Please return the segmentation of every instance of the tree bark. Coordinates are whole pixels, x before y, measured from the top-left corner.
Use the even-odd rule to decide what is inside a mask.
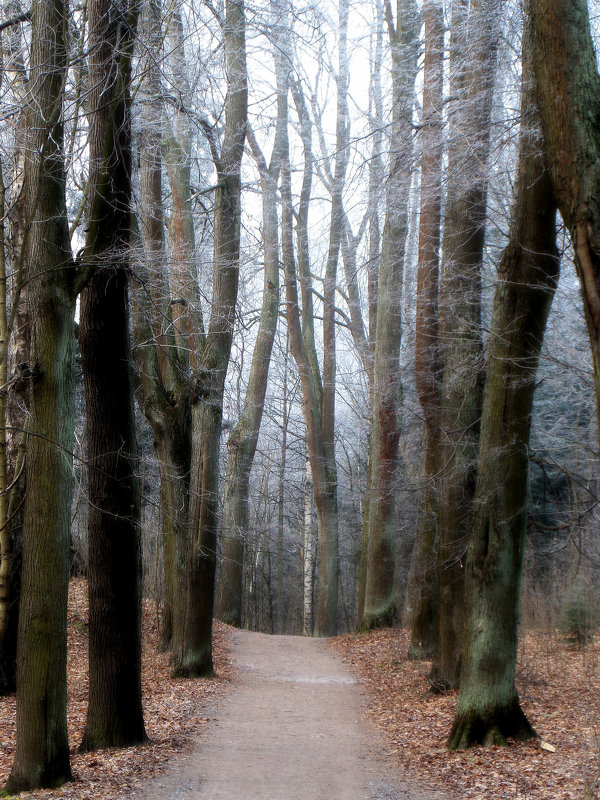
[[[259,435],[268,380],[271,354],[276,331],[279,309],[279,249],[277,201],[277,191],[282,155],[282,139],[287,119],[283,116],[287,107],[282,97],[288,93],[288,68],[281,54],[281,49],[275,40],[274,45],[275,70],[277,77],[278,106],[277,125],[271,160],[268,166],[253,135],[249,130],[248,137],[259,169],[262,195],[262,234],[264,254],[263,294],[257,339],[254,348],[243,410],[228,440],[228,456],[221,533],[222,553],[223,559],[219,576],[217,607],[217,616],[228,624],[241,626],[244,543],[248,529],[248,506],[249,480]],[[281,22],[276,19],[273,27],[276,32]]]
[[[189,528],[185,574],[183,635],[174,654],[174,675],[182,677],[199,677],[212,674],[212,634],[218,517],[219,459],[224,383],[231,350],[239,274],[241,174],[240,170],[246,133],[247,107],[247,88],[244,4],[227,0],[224,27],[224,43],[228,89],[225,104],[225,129],[221,153],[216,159],[218,183],[215,197],[213,291],[211,316],[199,370],[196,375],[192,403],[192,443]]]
[[[142,20],[143,34],[148,58],[141,90],[144,123],[139,142],[140,166],[140,216],[143,254],[136,265],[136,280],[132,281],[134,350],[143,400],[142,409],[153,430],[160,471],[160,528],[163,544],[164,593],[161,619],[160,648],[164,651],[171,649],[178,634],[177,621],[182,617],[176,610],[181,598],[176,583],[184,571],[185,539],[188,525],[189,477],[191,450],[190,351],[203,329],[188,324],[188,308],[197,303],[197,293],[182,294],[180,284],[196,285],[193,263],[194,235],[189,205],[189,153],[163,116],[161,77],[159,59],[162,37],[160,3],[153,1],[144,6]],[[165,150],[172,202],[170,248],[171,282],[167,270],[162,193],[162,154]],[[172,57],[178,64],[183,48],[183,35],[177,6],[172,12],[169,42]],[[175,71],[174,85],[179,86],[179,74]]]
[[[282,214],[282,256],[286,285],[286,303],[290,350],[298,368],[301,383],[308,455],[310,461],[317,518],[319,563],[317,617],[314,633],[320,636],[335,635],[337,628],[338,576],[338,521],[336,473],[335,464],[331,460],[334,448],[326,445],[323,432],[324,419],[331,417],[323,412],[323,386],[316,352],[308,235],[308,220],[314,164],[311,124],[300,87],[297,83],[292,83],[292,93],[300,123],[300,132],[304,149],[304,169],[298,209],[295,215],[298,250],[298,267],[296,271],[293,234],[293,214],[289,141],[286,135],[281,180]],[[302,314],[298,293],[298,282],[301,290]]]
[[[27,307],[26,284],[24,280],[24,237],[25,231],[23,178],[25,152],[26,114],[28,82],[24,61],[23,39],[20,25],[13,25],[2,32],[2,53],[4,72],[9,84],[13,102],[19,109],[13,121],[14,153],[12,158],[10,187],[2,186],[3,218],[7,220],[3,238],[4,335],[2,345],[2,368],[4,375],[0,382],[6,388],[2,400],[2,419],[4,445],[3,460],[4,475],[1,521],[2,548],[0,602],[2,620],[0,624],[0,694],[15,692],[16,686],[16,658],[19,600],[20,595],[23,506],[25,491],[24,449],[28,415],[28,381],[21,375],[29,360],[30,339]],[[22,9],[17,0],[7,0],[4,7],[6,17],[19,17]]]
[[[104,0],[90,0],[90,58],[90,199],[84,265],[90,279],[81,294],[81,319],[79,330],[86,398],[89,471],[88,556],[90,686],[87,721],[80,751],[129,746],[146,740],[141,701],[141,576],[140,495],[130,359],[128,278],[129,274],[131,216],[131,127],[129,90],[133,39],[138,9],[125,3],[119,8]]]
[[[515,683],[522,572],[527,520],[528,482],[528,445],[536,375],[546,322],[558,280],[559,262],[556,249],[556,207],[549,172],[545,169],[532,76],[531,54],[526,31],[524,38],[522,112],[518,189],[509,242],[499,268],[499,280],[494,301],[481,427],[480,458],[473,523],[467,556],[465,636],[458,708],[448,745],[453,749],[468,747],[481,741],[484,745],[505,744],[508,736],[525,739],[535,735],[519,704]]]
[[[395,508],[395,484],[400,428],[398,409],[401,391],[399,364],[401,333],[402,288],[405,249],[408,231],[408,208],[412,170],[412,114],[415,97],[414,83],[417,73],[419,16],[416,1],[402,0],[398,5],[398,15],[394,25],[390,4],[386,2],[386,14],[392,53],[392,78],[393,100],[390,157],[385,220],[378,280],[376,332],[372,397],[373,401],[365,523],[367,530],[363,538],[363,546],[367,546],[364,610],[358,626],[367,629],[392,625],[397,615],[394,592],[396,523]]]
[[[313,514],[313,486],[310,460],[307,459],[305,472],[306,476],[304,488],[303,554],[303,635],[312,637],[313,629],[313,606],[315,563]]]
[[[590,28],[588,5],[584,0],[533,0],[529,3],[534,67],[548,164],[559,210],[570,234],[575,254],[575,263],[580,282],[593,362],[599,435],[600,431],[600,134],[598,124],[600,117],[600,81]]]
[[[435,625],[437,609],[437,577],[435,573],[437,554],[437,526],[438,478],[441,466],[439,356],[438,330],[439,326],[438,302],[441,223],[443,134],[443,80],[444,34],[443,6],[440,0],[427,0],[423,9],[425,36],[421,175],[415,345],[415,381],[424,419],[421,497],[411,569],[410,602],[413,608],[412,630],[408,653],[409,659],[427,659],[433,655],[435,644]]]
[[[337,493],[337,469],[335,451],[335,406],[337,362],[336,358],[335,307],[337,272],[341,242],[344,228],[343,205],[343,192],[349,153],[349,120],[347,95],[348,91],[349,71],[347,40],[349,9],[349,0],[340,0],[338,8],[338,66],[336,82],[337,92],[336,125],[336,149],[335,164],[331,187],[331,210],[328,249],[323,288],[323,342],[321,427],[323,455],[326,460],[325,485],[320,485],[313,474],[315,494],[326,494],[327,502],[316,505],[319,522],[318,535],[318,562],[317,605],[315,625],[315,634],[325,636],[337,633],[338,586],[339,578],[339,547]]]
[[[27,482],[30,489],[25,500],[25,522],[23,534],[23,562],[17,671],[17,733],[15,758],[5,791],[9,794],[60,784],[71,777],[66,718],[66,618],[69,572],[69,551],[74,413],[74,266],[71,255],[66,211],[63,160],[62,98],[66,69],[66,10],[62,0],[34,0],[32,11],[32,32],[30,66],[30,93],[28,97],[24,192],[27,227],[26,248],[29,317],[31,321],[31,341],[29,365],[31,423],[27,462]]]
[[[448,188],[444,222],[442,278],[440,289],[440,356],[443,373],[441,394],[442,468],[438,523],[438,616],[434,659],[430,679],[433,690],[457,687],[460,673],[460,653],[463,623],[464,558],[471,520],[472,502],[475,488],[483,380],[483,351],[481,333],[481,275],[487,204],[487,168],[498,33],[498,0],[479,0],[470,4],[459,0],[453,17],[451,47],[451,96],[455,98],[449,116]]]

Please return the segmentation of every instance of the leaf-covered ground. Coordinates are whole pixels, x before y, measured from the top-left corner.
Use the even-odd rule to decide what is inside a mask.
[[[541,738],[535,742],[450,754],[445,746],[456,703],[456,694],[426,698],[429,664],[405,661],[408,639],[406,632],[397,630],[339,637],[330,643],[363,680],[368,699],[369,712],[387,740],[390,759],[411,782],[439,792],[448,800],[475,798],[479,800],[565,800],[573,798],[600,800],[600,642],[584,651],[570,650],[555,636],[529,633],[523,637],[519,662],[519,689],[524,707]],[[226,627],[216,623],[214,653],[218,679],[197,681],[170,680],[167,654],[157,654],[157,611],[151,602],[144,605],[144,658],[143,681],[145,718],[150,744],[122,751],[108,750],[79,756],[76,751],[85,725],[87,697],[87,606],[85,581],[73,581],[71,586],[69,608],[69,694],[68,717],[74,781],[55,791],[37,791],[21,797],[75,800],[111,800],[134,789],[139,782],[169,769],[172,757],[210,733],[214,717],[214,704],[231,688],[234,677]],[[0,698],[0,789],[8,776],[14,752],[14,698]],[[541,748],[542,741],[557,749],[553,753]]]
[[[362,677],[366,689],[369,714],[384,733],[393,760],[409,778],[433,789],[442,790],[449,799],[476,798],[480,800],[565,800],[573,798],[600,799],[600,643],[584,651],[569,649],[554,635],[526,633],[523,638],[519,660],[518,687],[524,710],[540,736],[539,740],[528,743],[512,743],[507,747],[486,749],[478,747],[466,752],[449,753],[445,746],[456,706],[456,694],[427,696],[429,662],[407,662],[408,635],[402,629],[339,637],[331,644],[342,653],[348,666]],[[554,753],[542,748],[542,742],[556,748]]]
[[[215,623],[214,661],[218,678],[198,681],[171,680],[168,655],[157,653],[158,633],[155,605],[147,601],[143,605],[143,695],[146,729],[150,740],[148,744],[124,750],[105,750],[81,755],[76,752],[83,735],[87,706],[87,587],[84,580],[71,581],[69,597],[68,628],[68,721],[73,781],[54,791],[39,791],[23,794],[20,798],[63,798],[67,800],[114,800],[118,793],[133,789],[138,782],[166,770],[171,758],[210,731],[214,702],[230,688],[232,671],[227,644],[226,626]],[[13,698],[0,698],[0,790],[7,779],[14,756],[15,702]]]

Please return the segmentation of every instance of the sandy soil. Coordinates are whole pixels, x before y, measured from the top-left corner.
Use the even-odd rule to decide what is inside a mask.
[[[381,754],[384,750],[379,733],[365,721],[362,694],[356,681],[323,641],[297,637],[271,636],[237,631],[232,634],[232,646],[237,668],[236,686],[226,700],[214,710],[215,721],[208,735],[195,751],[174,763],[171,772],[146,784],[133,795],[120,795],[118,800],[433,800],[434,794],[426,794],[405,783]]]

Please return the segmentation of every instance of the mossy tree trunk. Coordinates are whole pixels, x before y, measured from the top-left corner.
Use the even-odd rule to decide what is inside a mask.
[[[244,4],[228,0],[225,7],[224,44],[228,88],[225,103],[225,126],[221,151],[217,152],[214,130],[207,131],[217,171],[218,182],[215,196],[213,290],[210,320],[195,379],[192,402],[192,441],[189,524],[186,561],[185,586],[181,588],[183,603],[182,636],[173,654],[174,675],[184,677],[200,677],[212,674],[212,636],[218,519],[219,461],[224,384],[232,343],[239,275],[241,196],[241,163],[246,135],[247,107],[247,85]]]
[[[24,199],[27,224],[25,262],[27,270],[31,343],[29,356],[30,394],[30,435],[27,458],[27,483],[30,489],[25,498],[22,581],[17,668],[17,732],[15,758],[6,788],[7,794],[57,785],[71,778],[66,715],[66,675],[67,613],[74,415],[74,266],[70,249],[66,210],[63,153],[62,101],[67,60],[66,41],[66,9],[62,0],[33,0],[30,63],[30,93],[27,100]]]
[[[575,254],[575,263],[580,282],[593,361],[597,411],[600,433],[600,80],[591,32],[588,5],[584,0],[531,0],[529,7],[534,66],[548,165],[551,174],[558,207],[570,234]]]
[[[399,3],[395,22],[390,2],[384,4],[392,55],[392,83],[393,99],[389,173],[387,185],[386,216],[383,230],[377,294],[377,313],[372,392],[372,412],[366,509],[364,519],[363,547],[367,549],[364,604],[359,625],[362,629],[390,626],[397,616],[394,592],[394,582],[397,523],[395,512],[395,485],[400,431],[399,406],[401,391],[399,364],[401,336],[402,290],[413,160],[412,125],[418,54],[419,14],[414,0],[403,0]]]
[[[546,322],[558,278],[559,262],[556,251],[556,208],[549,174],[544,164],[531,67],[531,54],[524,36],[522,112],[518,188],[509,241],[499,267],[499,277],[493,307],[481,429],[480,454],[474,516],[467,557],[466,588],[466,623],[458,709],[449,741],[451,749],[468,747],[478,742],[486,745],[505,744],[507,737],[525,739],[535,735],[520,706],[515,684],[522,572],[527,520],[528,482],[528,446],[536,373]]]
[[[443,6],[440,0],[427,0],[423,8],[425,38],[424,47],[424,68],[422,147],[415,343],[415,381],[424,419],[421,495],[419,501],[419,513],[412,561],[409,600],[413,610],[411,637],[408,653],[410,659],[426,659],[432,656],[435,643],[435,623],[437,608],[437,578],[435,568],[437,549],[437,508],[438,476],[440,468],[440,401],[438,339],[438,302],[441,220],[443,134],[443,80],[444,34]]]
[[[438,522],[438,499],[441,444],[439,427],[429,424],[426,419],[423,434],[423,464],[422,471],[424,482],[421,491],[418,525],[411,562],[407,593],[412,615],[411,637],[407,654],[408,660],[427,660],[433,657],[435,647],[437,620],[437,595],[438,591],[437,568]]]
[[[131,204],[131,153],[130,82],[132,47],[138,9],[125,3],[118,7],[105,0],[91,0],[89,5],[90,43],[90,178],[88,222],[84,261],[87,283],[82,292],[79,333],[86,399],[89,472],[88,557],[90,686],[87,720],[80,751],[87,751],[105,747],[123,747],[146,741],[141,696],[141,575],[140,494],[130,358],[128,279],[130,260]]]
[[[456,3],[452,21],[450,65],[450,95],[453,99],[449,107],[448,182],[444,220],[442,268],[439,299],[440,317],[439,351],[442,370],[441,393],[442,460],[438,518],[438,601],[436,643],[430,681],[435,690],[458,686],[463,625],[464,560],[471,520],[472,502],[475,489],[483,381],[483,351],[481,331],[481,274],[487,207],[487,170],[498,35],[498,0],[479,0],[469,3],[461,1]]]

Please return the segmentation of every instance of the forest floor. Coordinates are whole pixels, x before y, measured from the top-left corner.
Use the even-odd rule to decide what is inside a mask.
[[[445,791],[448,798],[486,800],[573,800],[600,800],[600,641],[582,650],[567,647],[556,634],[525,632],[521,637],[517,677],[517,684],[522,706],[540,738],[526,743],[510,742],[508,747],[476,748],[450,754],[445,745],[451,728],[458,694],[429,695],[427,678],[431,662],[408,662],[405,657],[409,642],[408,632],[401,630],[387,630],[339,637],[330,643],[353,671],[360,675],[368,698],[368,714],[382,731],[396,765],[411,779]]]
[[[402,775],[404,789],[387,791],[381,782],[376,798],[420,798],[437,796],[450,800],[473,798],[480,800],[563,800],[600,798],[600,644],[582,651],[569,649],[554,635],[528,633],[523,638],[519,662],[519,689],[524,709],[542,738],[529,743],[451,754],[444,748],[456,704],[456,694],[426,697],[428,662],[406,662],[407,633],[397,630],[344,636],[326,643],[288,637],[278,640],[317,658],[316,667],[324,670],[322,657],[332,653],[343,676],[356,675],[365,699],[353,718],[365,711],[368,736],[366,752],[376,768],[368,769],[370,786],[375,774],[387,783],[390,775]],[[85,582],[76,580],[71,586],[69,610],[69,725],[74,781],[54,791],[39,791],[20,796],[25,799],[114,800],[118,797],[145,798],[139,787],[154,785],[153,800],[172,800],[189,796],[185,786],[173,793],[162,779],[152,784],[152,778],[186,768],[190,753],[218,747],[219,731],[249,678],[268,673],[267,667],[254,668],[247,658],[264,658],[264,664],[275,664],[276,652],[288,650],[290,669],[300,669],[298,650],[276,646],[276,639],[234,632],[217,623],[215,630],[215,679],[193,682],[170,679],[167,655],[157,653],[157,611],[149,601],[144,604],[144,707],[149,744],[123,751],[108,750],[79,756],[76,751],[85,725],[87,686],[87,610]],[[302,687],[324,685],[327,694],[335,694],[338,688],[352,692],[337,703],[343,705],[361,693],[351,678],[318,680],[313,676],[291,679],[284,666],[283,679],[275,681],[292,693],[290,699],[306,707],[306,701],[292,695]],[[0,698],[0,788],[8,776],[14,752],[14,698]],[[265,705],[267,726],[273,717],[269,711],[282,705],[282,699],[274,696]],[[286,738],[297,723],[293,702],[282,718],[289,721]],[[333,783],[319,799],[342,800],[343,796]],[[304,800],[308,798],[285,791],[277,800]],[[330,760],[332,772],[351,777],[346,763],[341,770]],[[252,643],[248,652],[239,647],[240,637]],[[326,711],[322,724],[328,726],[334,714]],[[295,737],[291,748],[295,758],[300,739]],[[325,741],[314,728],[309,739]],[[354,744],[360,749],[366,746],[358,734]],[[346,729],[341,729],[339,739],[348,738]],[[381,730],[369,729],[369,719]],[[241,800],[242,794],[227,800]]]

